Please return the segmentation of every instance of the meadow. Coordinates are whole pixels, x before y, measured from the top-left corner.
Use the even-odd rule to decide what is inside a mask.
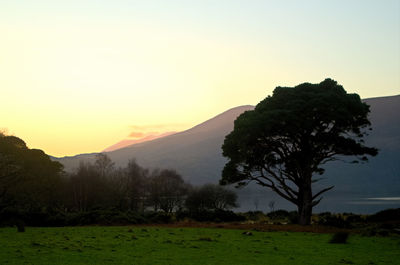
[[[400,256],[400,237],[396,236],[388,237],[366,237],[351,234],[346,244],[334,244],[328,243],[333,234],[301,232],[266,232],[235,229],[209,228],[185,228],[130,226],[89,226],[85,227],[40,228],[27,227],[25,232],[17,232],[15,228],[0,228],[0,264],[54,264],[155,264],[289,264],[399,264]]]

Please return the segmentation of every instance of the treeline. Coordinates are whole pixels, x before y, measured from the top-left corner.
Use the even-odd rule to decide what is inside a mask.
[[[93,164],[89,163],[80,163],[76,173],[64,175],[64,194],[69,194],[62,205],[69,211],[75,211],[79,212],[97,209],[116,209],[122,211],[144,212],[150,210],[156,212],[160,211],[166,213],[188,210],[192,211],[225,210],[236,206],[236,201],[237,197],[235,193],[222,187],[216,185],[210,184],[199,187],[194,187],[184,181],[181,175],[174,170],[170,169],[161,169],[149,170],[138,165],[134,159],[130,160],[125,168],[116,168],[114,164],[107,155],[103,153],[96,155],[96,160]]]
[[[247,221],[265,224],[284,224],[297,223],[298,216],[297,212],[288,212],[284,210],[273,210],[272,204],[270,213],[250,212],[238,214],[229,210],[237,206],[235,193],[220,186],[211,184],[198,187],[194,187],[187,183],[176,171],[169,169],[150,170],[142,167],[132,160],[124,167],[118,169],[106,154],[98,154],[94,163],[81,163],[74,173],[65,173],[61,164],[52,160],[41,150],[29,149],[24,141],[14,136],[6,136],[0,133],[0,226],[7,225],[51,226],[107,224],[164,223],[185,220],[221,222],[234,221]],[[366,234],[385,234],[397,231],[400,218],[400,209],[391,209],[369,216],[350,214],[338,214],[324,213],[312,215],[313,224],[343,228],[360,228],[369,227]],[[383,223],[381,227],[374,223]]]
[[[94,163],[81,163],[74,173],[65,173],[61,164],[52,160],[41,150],[29,149],[22,140],[14,136],[6,136],[0,133],[0,224],[7,224],[22,221],[29,225],[79,225],[95,223],[131,223],[154,222],[168,222],[178,219],[189,218],[202,221],[219,221],[240,220],[239,216],[227,210],[237,206],[237,197],[234,192],[217,185],[210,184],[195,188],[185,181],[179,173],[171,169],[159,169],[151,170],[139,166],[133,158],[124,168],[118,168],[106,154],[98,154]]]

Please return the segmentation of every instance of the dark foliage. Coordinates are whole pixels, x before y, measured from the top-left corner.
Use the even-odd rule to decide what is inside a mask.
[[[340,228],[349,228],[351,227],[351,223],[346,219],[343,216],[329,213],[328,211],[327,213],[325,213],[319,214],[319,218],[318,224],[322,225],[335,227]]]
[[[176,215],[177,220],[191,219],[196,221],[203,222],[238,222],[245,221],[246,217],[243,215],[237,214],[231,211],[221,210],[217,210],[213,211],[209,210],[204,210],[200,211],[196,211],[192,212],[187,211],[177,212]]]
[[[267,215],[260,211],[249,211],[244,213],[241,215],[245,216],[246,220],[255,221],[260,222],[258,221],[263,221]]]
[[[145,217],[146,222],[151,223],[156,223],[163,224],[172,223],[174,220],[174,215],[164,212],[148,212],[144,214],[144,219]]]
[[[79,213],[74,213],[70,215],[67,215],[67,225],[86,225],[93,224],[112,225],[135,224],[147,223],[146,222],[145,218],[137,213],[130,211],[123,212],[119,211],[108,210],[96,210],[92,211]]]
[[[287,219],[289,216],[290,215],[288,211],[280,209],[275,211],[274,211],[267,214],[268,217],[272,219]]]
[[[355,224],[364,223],[366,221],[365,218],[364,219],[361,215],[353,214],[349,214],[346,219],[347,222],[351,224],[352,227]]]
[[[396,222],[385,222],[383,223],[375,223],[362,229],[362,235],[367,236],[381,236],[400,235],[400,223]]]
[[[398,209],[390,209],[384,210],[372,215],[367,218],[367,221],[372,222],[385,222],[396,221],[400,221],[400,208],[396,208]]]
[[[152,219],[146,219],[146,216],[141,215],[136,212],[128,211],[123,212],[115,210],[91,210],[93,211],[81,212],[71,212],[67,213],[59,212],[3,212],[0,216],[1,220],[0,226],[19,226],[20,223],[28,226],[39,227],[43,226],[52,227],[86,225],[98,224],[107,225],[114,225],[135,224],[148,223],[152,222]]]
[[[297,211],[290,211],[289,213],[288,220],[290,224],[297,224],[299,219],[299,215]]]
[[[298,212],[296,211],[289,211],[291,212],[281,209],[274,211],[268,213],[267,215],[270,219],[274,221],[285,222],[292,224],[297,224],[298,222]]]

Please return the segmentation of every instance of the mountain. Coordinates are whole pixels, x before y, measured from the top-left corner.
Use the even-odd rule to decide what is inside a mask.
[[[364,101],[371,106],[370,118],[373,129],[367,138],[366,143],[379,149],[379,155],[370,159],[369,163],[361,164],[353,164],[334,162],[328,165],[322,181],[315,188],[316,190],[325,185],[335,185],[334,189],[326,194],[316,211],[348,211],[366,213],[390,207],[400,207],[400,114],[400,95],[397,96],[364,99]],[[161,138],[133,145],[107,153],[118,166],[125,166],[129,159],[135,158],[141,166],[153,168],[174,168],[183,175],[186,180],[195,185],[212,182],[217,183],[226,160],[222,155],[221,146],[225,137],[233,128],[233,123],[237,116],[247,110],[252,110],[254,106],[241,106],[229,110],[211,119],[188,130]],[[238,191],[241,210],[256,209],[257,204],[259,210],[267,210],[268,201],[276,201],[275,208],[295,209],[295,207],[269,191],[256,185],[250,185]],[[79,161],[93,161],[96,154],[85,154],[76,156],[56,159],[65,165],[66,170],[70,171],[77,167]],[[390,200],[386,197],[398,197]]]

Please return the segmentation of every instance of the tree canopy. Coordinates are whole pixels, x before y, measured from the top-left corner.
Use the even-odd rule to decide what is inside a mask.
[[[347,93],[342,86],[332,79],[327,79],[318,84],[304,83],[294,87],[278,87],[273,91],[273,95],[266,98],[257,105],[254,110],[245,112],[236,119],[233,131],[226,136],[223,146],[223,155],[229,159],[224,168],[222,174],[221,184],[227,184],[236,183],[240,186],[245,185],[252,181],[271,189],[285,199],[297,205],[299,213],[299,223],[304,224],[309,224],[312,210],[322,199],[321,195],[334,187],[327,187],[316,192],[312,192],[312,183],[319,181],[318,176],[324,173],[323,165],[328,162],[340,159],[346,156],[355,156],[356,161],[368,161],[367,155],[375,156],[377,152],[376,148],[365,146],[363,139],[367,134],[371,124],[368,119],[369,106],[361,101],[359,95]]]
[[[0,210],[7,205],[22,205],[22,208],[38,208],[44,205],[51,205],[54,201],[55,194],[54,187],[60,181],[60,177],[63,167],[59,162],[52,161],[42,150],[36,149],[29,149],[26,145],[24,141],[17,137],[13,136],[6,136],[0,132]]]

